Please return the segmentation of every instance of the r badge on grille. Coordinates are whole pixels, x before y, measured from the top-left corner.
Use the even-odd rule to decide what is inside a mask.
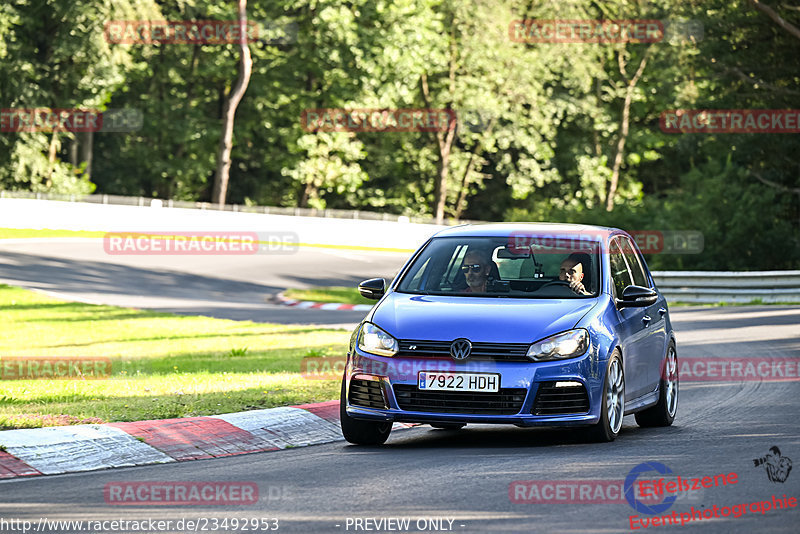
[[[450,350],[451,357],[455,360],[465,360],[470,356],[472,347],[471,343],[468,339],[464,338],[460,338],[453,341],[451,345]]]

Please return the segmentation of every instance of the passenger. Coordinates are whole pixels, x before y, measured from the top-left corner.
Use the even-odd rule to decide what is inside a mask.
[[[560,265],[559,278],[560,280],[569,282],[569,287],[578,294],[583,295],[590,295],[582,282],[585,276],[584,265],[589,266],[588,254],[575,252],[569,255]]]
[[[461,268],[465,276],[468,286],[463,292],[469,292],[482,293],[486,292],[486,285],[488,277],[491,271],[492,260],[490,255],[486,250],[470,249],[465,256]]]

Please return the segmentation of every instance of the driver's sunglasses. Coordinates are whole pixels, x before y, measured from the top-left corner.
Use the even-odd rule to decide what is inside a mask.
[[[474,272],[480,272],[483,268],[484,267],[480,264],[474,264],[470,265],[463,265],[461,266],[461,270],[465,273],[467,273],[471,271]]]

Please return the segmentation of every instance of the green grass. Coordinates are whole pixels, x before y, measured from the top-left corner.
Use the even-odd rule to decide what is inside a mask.
[[[87,422],[129,421],[217,414],[337,399],[340,385],[337,380],[308,380],[301,376],[301,359],[308,355],[345,355],[350,332],[299,325],[276,325],[177,315],[110,306],[101,306],[61,301],[21,289],[0,285],[0,316],[3,332],[0,342],[0,359],[23,356],[34,357],[109,358],[113,364],[110,378],[102,380],[0,380],[0,429],[46,426]]]
[[[321,287],[310,289],[289,289],[284,292],[285,297],[293,299],[318,302],[331,303],[358,304],[375,304],[374,300],[367,299],[360,295],[357,288],[353,287]]]
[[[44,238],[53,237],[65,237],[102,238],[106,232],[98,231],[82,231],[41,229],[26,229],[0,228],[0,239]]]

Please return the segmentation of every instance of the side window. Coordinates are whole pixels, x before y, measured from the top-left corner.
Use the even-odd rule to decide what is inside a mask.
[[[632,284],[632,280],[622,252],[620,248],[618,239],[614,239],[609,248],[609,256],[611,271],[611,275],[613,283],[615,296],[620,299],[624,288]]]
[[[408,290],[413,291],[419,291],[423,280],[423,276],[429,272],[429,268],[431,263],[431,259],[429,257],[417,270],[417,271],[412,277],[408,284]]]
[[[619,238],[622,244],[624,256],[631,271],[634,284],[643,287],[649,287],[648,281],[633,244],[626,238]]]
[[[447,265],[441,285],[441,289],[451,289],[457,282],[463,260],[468,249],[467,245],[457,245],[452,254]]]

